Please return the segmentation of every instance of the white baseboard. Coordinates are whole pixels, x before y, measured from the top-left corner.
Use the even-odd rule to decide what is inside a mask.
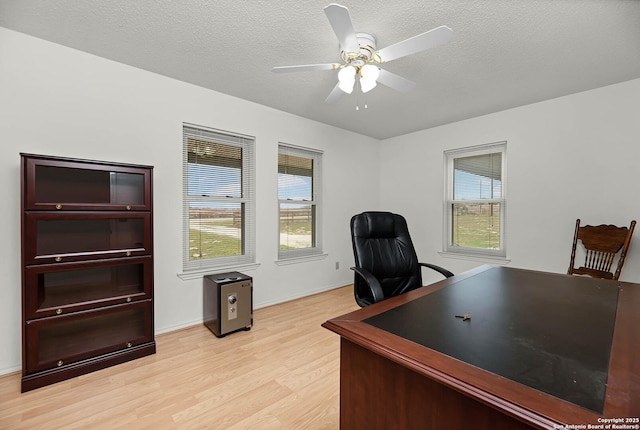
[[[254,304],[254,309],[258,309],[279,304],[302,298],[339,288],[346,286],[350,284],[350,282],[346,283],[341,283],[337,285],[334,285],[322,287],[315,290],[307,291],[303,293],[289,296],[281,297],[271,301],[265,302],[258,304]]]
[[[13,366],[11,367],[0,369],[0,376],[8,375],[9,374],[16,373],[21,371],[21,366]]]
[[[254,310],[266,307],[284,303],[305,297],[343,287],[349,285],[350,281],[346,283],[340,283],[323,287],[313,290],[288,296],[280,297],[270,301],[258,303],[254,303]],[[180,324],[162,328],[156,330],[154,335],[160,335],[188,328],[196,325],[203,324],[203,318],[188,321]]]

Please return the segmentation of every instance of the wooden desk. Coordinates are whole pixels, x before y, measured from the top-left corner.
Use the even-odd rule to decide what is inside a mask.
[[[640,426],[640,285],[613,281],[605,281],[502,267],[483,266],[468,272],[325,322],[323,326],[341,336],[340,420],[342,429],[530,429],[587,428],[589,424],[606,428],[608,424]],[[614,306],[608,311],[594,307],[594,300],[602,300],[603,308]],[[437,338],[453,339],[453,344],[442,346]],[[501,366],[491,369],[491,353]],[[454,317],[469,312],[471,320]],[[567,389],[566,383],[576,383],[576,390]],[[580,390],[595,396],[576,396]],[[477,291],[488,292],[485,299]],[[576,285],[584,286],[585,290],[576,290]],[[511,308],[520,310],[510,315]]]

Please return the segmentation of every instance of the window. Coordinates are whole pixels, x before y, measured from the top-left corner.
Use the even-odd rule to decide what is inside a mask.
[[[506,257],[505,242],[505,216],[506,210],[505,187],[506,157],[506,141],[501,143],[485,145],[445,152],[446,189],[445,208],[445,227],[444,252],[491,257]]]
[[[254,263],[254,224],[254,175],[253,138],[190,125],[183,125],[183,176],[184,234],[183,263],[185,271],[227,267],[237,265]]]
[[[321,152],[288,145],[280,144],[278,151],[278,191],[279,213],[279,247],[278,258],[283,259],[318,254],[322,253],[320,241],[320,192],[319,188],[320,180]]]

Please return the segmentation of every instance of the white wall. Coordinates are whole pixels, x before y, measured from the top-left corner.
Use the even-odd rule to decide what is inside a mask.
[[[387,209],[406,215],[421,260],[440,264],[457,273],[482,263],[441,257],[444,150],[506,140],[508,163],[507,247],[512,266],[564,273],[567,268],[575,218],[591,224],[608,223],[623,225],[640,216],[638,147],[640,143],[640,79],[385,140],[379,141],[110,61],[0,28],[0,197],[3,202],[0,249],[4,281],[0,286],[0,374],[18,370],[21,364],[20,232],[19,153],[23,152],[154,165],[156,332],[163,332],[201,322],[201,280],[184,281],[176,276],[181,270],[181,168],[182,122],[188,122],[255,136],[257,161],[257,269],[246,273],[254,277],[256,308],[352,282],[352,275],[348,268],[353,262],[348,225],[351,215],[368,209]],[[324,243],[327,259],[285,266],[274,265],[277,254],[276,162],[278,141],[324,150]],[[640,239],[633,244],[622,278],[640,283]]]
[[[576,219],[580,218],[583,224],[612,224],[628,226],[632,219],[640,219],[640,79],[622,83],[426,130],[383,141],[381,152],[381,207],[406,215],[420,259],[447,267],[456,273],[478,266],[480,262],[441,257],[438,252],[442,250],[444,169],[443,151],[494,142],[507,141],[507,250],[510,266],[563,273],[568,269],[571,247]],[[638,227],[620,279],[640,283],[640,228]]]
[[[0,198],[3,203],[0,249],[4,280],[0,286],[0,374],[18,370],[21,365],[20,180],[19,173],[19,152],[154,165],[155,325],[158,333],[202,322],[202,280],[182,281],[177,275],[182,270],[182,210],[182,123],[186,122],[256,136],[257,180],[257,260],[260,266],[246,273],[254,277],[254,296],[255,308],[343,285],[352,282],[349,220],[352,214],[379,206],[376,169],[361,169],[354,175],[354,158],[362,165],[378,165],[379,141],[117,63],[4,29],[0,29]],[[324,150],[324,248],[329,257],[323,260],[283,266],[277,266],[277,150],[278,141]]]

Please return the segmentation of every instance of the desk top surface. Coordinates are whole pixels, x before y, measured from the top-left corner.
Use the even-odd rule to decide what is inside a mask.
[[[482,266],[439,282],[326,321],[322,326],[342,336],[342,341],[354,343],[444,385],[539,428],[554,428],[556,424],[597,423],[599,418],[640,417],[640,309],[640,285],[503,267]],[[467,313],[472,317],[468,321],[454,316]]]
[[[364,322],[477,367],[520,383],[601,414],[603,408],[618,296],[618,282],[572,277],[540,272],[527,272],[501,267],[496,267],[364,320]],[[467,313],[470,318],[460,318]]]

